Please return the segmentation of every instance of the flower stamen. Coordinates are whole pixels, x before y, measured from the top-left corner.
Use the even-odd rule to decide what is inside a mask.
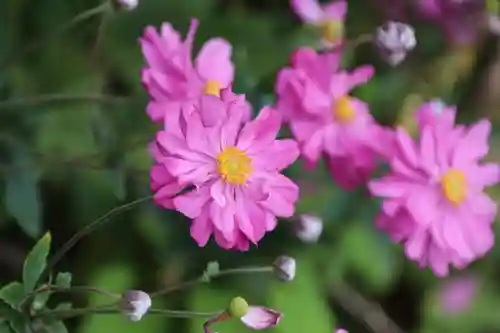
[[[342,37],[343,35],[343,27],[344,29],[343,22],[340,20],[329,20],[324,22],[320,25],[322,29],[322,38],[330,43],[335,43],[339,41]]]
[[[466,179],[464,173],[459,170],[455,169],[450,169],[442,176],[441,184],[444,196],[453,204],[458,205],[464,201],[467,195],[467,184]]]
[[[213,95],[219,97],[220,97],[221,84],[216,80],[210,79],[206,81],[203,91],[206,94]]]
[[[333,111],[334,117],[338,122],[343,123],[347,123],[352,121],[355,117],[356,111],[349,97],[347,96],[342,96],[333,103]]]
[[[251,159],[245,152],[241,150],[236,147],[226,147],[222,152],[217,155],[217,170],[222,178],[229,184],[237,185],[241,185],[245,183],[250,175],[253,171],[253,168]]]

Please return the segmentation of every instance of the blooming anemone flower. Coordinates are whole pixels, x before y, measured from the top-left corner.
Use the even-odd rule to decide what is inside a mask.
[[[220,96],[220,90],[229,87],[234,78],[234,65],[231,60],[232,50],[230,43],[221,38],[213,38],[207,41],[202,47],[193,63],[191,59],[191,51],[194,37],[198,24],[197,20],[193,18],[186,38],[183,42],[179,33],[174,29],[170,23],[164,23],[158,33],[154,27],[147,27],[143,36],[139,39],[147,65],[142,71],[142,82],[152,99],[147,108],[147,113],[154,122],[161,122],[166,112],[177,104],[182,104],[196,99],[202,94],[209,94]]]
[[[334,1],[324,5],[319,4],[318,0],[291,0],[291,6],[293,10],[303,22],[320,27],[323,31],[322,36],[322,43],[326,46],[332,46],[336,45],[342,41],[344,20],[347,13],[347,1],[344,0]]]
[[[470,127],[458,126],[450,126],[450,117],[454,115],[454,109],[443,109],[443,114],[433,119],[422,117],[430,110],[427,105],[419,113],[420,119],[428,119],[421,123],[419,139],[414,141],[403,128],[397,128],[394,136],[396,148],[389,162],[390,173],[383,178],[369,182],[369,188],[373,196],[383,197],[382,212],[376,219],[377,226],[388,233],[394,241],[404,243],[406,255],[422,267],[429,266],[436,275],[443,276],[448,274],[450,265],[460,269],[489,251],[494,243],[494,236],[492,226],[498,207],[483,191],[486,187],[497,184],[500,180],[500,164],[479,162],[489,151],[488,141],[491,125],[488,121],[483,120]]]
[[[203,95],[195,107],[200,109],[190,113],[179,112],[178,126],[171,130],[160,131],[151,150],[156,163],[151,172],[152,189],[155,193],[155,202],[167,208],[174,208],[193,220],[191,226],[191,235],[200,246],[204,246],[212,234],[219,246],[228,249],[248,250],[250,242],[256,244],[265,234],[276,227],[276,217],[291,217],[294,212],[294,205],[298,197],[298,186],[279,172],[296,160],[299,154],[297,143],[292,139],[280,140],[275,139],[281,125],[281,116],[274,110],[268,107],[263,108],[255,120],[247,122],[242,121],[244,110],[241,106],[211,95]],[[180,189],[193,185],[196,189],[172,198]]]
[[[289,123],[291,130],[301,147],[301,154],[307,166],[313,167],[323,154],[326,154],[328,164],[332,175],[339,185],[347,190],[364,183],[376,165],[376,157],[369,143],[378,140],[381,132],[379,126],[369,112],[368,105],[359,99],[349,96],[349,92],[355,87],[368,81],[374,73],[372,66],[362,66],[350,72],[339,69],[340,53],[334,52],[319,54],[311,48],[300,48],[292,55],[292,66],[282,69],[278,75],[275,91],[278,96],[277,108]]]

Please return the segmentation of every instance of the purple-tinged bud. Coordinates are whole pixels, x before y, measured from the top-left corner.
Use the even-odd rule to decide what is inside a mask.
[[[387,22],[376,30],[374,42],[381,55],[391,66],[395,66],[402,62],[405,59],[408,52],[415,48],[417,42],[414,29],[410,26],[404,23],[392,21]]]
[[[126,317],[132,321],[139,321],[148,311],[152,304],[152,300],[148,294],[142,291],[138,290],[127,290],[122,296],[120,303],[120,308],[122,312]]]
[[[293,280],[295,276],[296,270],[296,262],[294,258],[286,256],[280,256],[273,262],[273,272],[276,278],[282,281],[288,282]]]
[[[322,233],[323,229],[323,221],[318,217],[313,215],[307,214],[301,214],[299,219],[296,223],[295,227],[296,227],[295,231],[296,235],[302,242],[310,244],[317,242]]]
[[[119,8],[129,11],[134,10],[138,5],[139,0],[116,0],[116,4],[120,7]]]

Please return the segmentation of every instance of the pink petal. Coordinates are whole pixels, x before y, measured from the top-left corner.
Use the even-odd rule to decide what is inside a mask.
[[[431,187],[429,188],[415,188],[410,192],[408,192],[408,197],[406,202],[406,206],[408,211],[415,221],[423,226],[427,226],[431,223],[437,223],[438,218],[439,216],[438,205],[440,198],[438,191]]]
[[[237,145],[241,150],[247,150],[251,154],[266,147],[268,145],[272,143],[276,137],[281,126],[281,116],[275,109],[265,106],[259,113],[255,120],[246,124],[241,131]]]
[[[241,321],[248,327],[255,330],[261,330],[273,327],[277,325],[282,315],[278,312],[274,310],[265,307],[255,306],[250,306],[248,311],[246,315],[241,318]]]
[[[347,1],[341,0],[337,0],[339,1],[333,1],[323,6],[324,14],[324,19],[330,19],[343,20],[345,17],[347,13],[348,6]]]
[[[471,173],[467,174],[467,178],[469,178],[471,183],[476,186],[482,191],[485,187],[494,186],[500,182],[500,164],[492,163],[484,163],[486,164],[479,165],[471,170]]]
[[[418,167],[418,161],[417,148],[414,141],[404,129],[398,127],[396,130],[396,138],[398,146],[401,152],[405,162],[409,164],[410,167]]]
[[[324,15],[323,10],[317,0],[291,0],[290,4],[293,10],[299,17],[303,22],[314,24],[318,23],[322,20]]]
[[[452,165],[459,167],[486,156],[489,150],[488,140],[491,130],[491,123],[487,120],[483,120],[470,127],[466,134],[459,142],[455,148]]]
[[[396,198],[404,196],[410,191],[412,190],[412,187],[409,187],[407,182],[391,176],[387,176],[376,180],[373,180],[368,183],[368,188],[372,195],[387,198]]]
[[[209,239],[211,234],[212,234],[213,228],[212,224],[210,223],[208,211],[207,209],[204,209],[198,217],[194,219],[191,223],[190,232],[192,238],[197,242],[198,246],[202,247],[206,245]]]
[[[300,153],[297,142],[293,140],[289,139],[283,140],[276,140],[269,148],[264,151],[260,152],[256,155],[252,156],[252,165],[256,168],[267,170],[271,170],[280,171],[286,168],[296,161]]]
[[[234,65],[231,61],[232,45],[222,38],[213,38],[205,43],[199,53],[195,61],[195,65],[198,72],[205,80],[215,80],[223,86],[221,87],[226,87],[234,80]]]
[[[204,186],[193,190],[183,195],[178,196],[173,200],[175,205],[176,209],[188,217],[192,219],[196,218],[202,214],[203,208],[210,198],[208,186]]]
[[[361,66],[356,68],[355,70],[350,73],[348,78],[349,90],[352,89],[357,86],[363,84],[367,82],[373,77],[374,73],[374,67],[370,65],[364,65],[366,66]]]

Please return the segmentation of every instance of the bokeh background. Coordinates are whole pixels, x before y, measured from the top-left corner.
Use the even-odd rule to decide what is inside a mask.
[[[145,115],[146,96],[138,77],[143,61],[137,41],[144,27],[168,21],[185,34],[191,17],[200,19],[196,49],[210,36],[221,36],[233,43],[237,75],[234,91],[247,94],[256,109],[273,101],[273,83],[278,69],[286,64],[290,53],[296,46],[317,44],[317,31],[302,25],[289,7],[288,0],[142,0],[135,11],[114,13],[103,26],[101,16],[92,17],[59,34],[59,29],[79,13],[100,4],[94,0],[2,0],[0,6],[0,283],[20,278],[23,258],[46,229],[52,231],[54,252],[79,229],[116,206],[149,193],[148,170],[150,163],[146,147],[156,128]],[[157,301],[156,307],[200,311],[216,311],[224,308],[232,297],[239,295],[256,304],[265,304],[286,314],[280,324],[271,330],[277,333],[330,333],[339,326],[356,333],[369,332],[364,320],[379,328],[377,333],[386,333],[382,310],[406,332],[433,332],[476,333],[500,332],[500,250],[497,245],[487,257],[443,280],[407,261],[400,247],[375,229],[372,222],[379,206],[364,191],[342,192],[330,179],[322,165],[310,173],[298,163],[287,171],[302,187],[296,214],[311,213],[323,218],[325,230],[318,244],[303,245],[292,231],[297,218],[281,221],[276,231],[267,235],[261,244],[247,253],[225,252],[212,244],[199,249],[189,237],[189,221],[177,213],[161,210],[148,201],[117,217],[83,240],[60,263],[56,269],[74,272],[74,284],[94,286],[118,293],[131,287],[151,291],[199,276],[209,261],[217,260],[222,268],[270,264],[278,254],[287,254],[297,259],[297,276],[293,282],[284,284],[265,274],[227,277],[169,295]],[[416,27],[418,46],[396,69],[388,66],[368,44],[345,52],[344,63],[347,68],[370,63],[376,67],[376,77],[354,93],[369,103],[378,120],[386,124],[411,123],[411,114],[421,101],[435,97],[457,106],[463,123],[489,116],[496,128],[492,138],[492,158],[500,159],[499,113],[500,93],[500,57],[498,40],[486,31],[468,45],[458,45],[445,38],[438,26],[413,15],[405,17]],[[110,316],[85,316],[68,321],[69,333],[202,332],[201,321],[152,316],[133,324],[120,315]],[[371,32],[388,18],[386,9],[396,8],[387,1],[350,0],[346,31],[349,39]],[[213,327],[219,333],[249,332],[240,322],[228,322]],[[99,304],[99,297],[72,297],[76,305]],[[500,195],[498,187],[491,192],[498,202]]]

